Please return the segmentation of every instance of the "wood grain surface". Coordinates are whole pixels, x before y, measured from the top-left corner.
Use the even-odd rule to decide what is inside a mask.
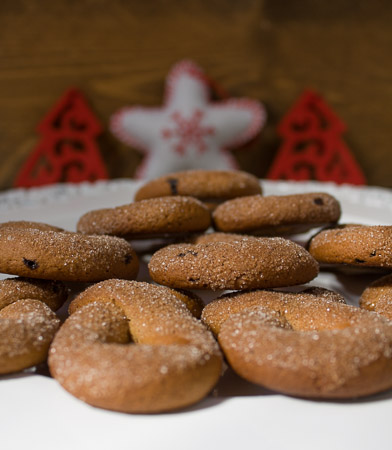
[[[392,4],[386,0],[371,1],[273,0],[186,0],[78,0],[1,0],[0,5],[0,190],[10,188],[18,171],[39,139],[36,129],[37,124],[66,90],[74,85],[82,90],[105,129],[99,144],[111,178],[132,177],[141,159],[140,153],[118,142],[107,129],[110,116],[121,107],[134,104],[150,106],[161,104],[165,77],[171,66],[180,59],[193,58],[230,96],[246,96],[261,100],[267,107],[268,123],[262,134],[252,143],[234,153],[241,167],[261,177],[265,176],[279,146],[279,137],[276,132],[278,122],[305,88],[312,88],[320,93],[349,128],[343,137],[363,169],[369,184],[392,187],[392,57]]]

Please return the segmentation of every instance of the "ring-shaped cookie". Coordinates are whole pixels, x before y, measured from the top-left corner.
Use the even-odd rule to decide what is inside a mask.
[[[157,197],[182,195],[195,197],[207,204],[212,209],[221,202],[232,198],[258,194],[261,194],[262,191],[259,179],[251,174],[242,171],[202,170],[189,170],[187,171],[177,172],[165,175],[150,181],[143,185],[135,194],[135,200],[139,201],[144,199]]]
[[[245,240],[260,239],[264,239],[264,237],[260,237],[244,234],[233,233],[219,232],[212,232],[210,233],[198,234],[191,237],[187,242],[194,244],[205,244],[213,242],[229,242]]]
[[[300,293],[295,301],[292,294],[286,299],[284,293],[257,292],[239,293],[230,297],[221,298],[207,306],[202,316],[208,324],[208,317],[213,316],[212,309],[224,318],[215,322],[215,330],[222,349],[231,367],[241,376],[249,381],[279,392],[297,396],[317,398],[352,398],[374,394],[392,388],[392,322],[376,314],[329,299],[308,297]]]
[[[0,281],[0,375],[19,371],[43,362],[46,358],[50,344],[60,324],[59,320],[52,310],[56,310],[63,304],[67,297],[67,291],[62,283],[42,280],[33,280],[13,278]]]
[[[370,311],[374,311],[391,320],[392,320],[392,274],[389,274],[378,279],[369,285],[363,292],[360,298],[359,303],[360,307],[366,309]]]
[[[67,299],[69,291],[62,282],[58,281],[36,279],[20,277],[16,277],[14,278],[8,278],[0,281],[0,310],[14,302],[24,299],[33,299],[43,301],[52,311],[57,311],[64,303]]]
[[[321,231],[311,238],[308,244],[308,250],[314,257],[318,261],[323,264],[340,265],[346,265],[360,267],[367,267],[392,269],[392,226],[382,226],[354,225],[349,224],[327,229]]]
[[[27,277],[53,280],[91,282],[98,281],[115,277],[127,279],[132,279],[136,277],[139,267],[138,259],[130,244],[125,239],[109,236],[90,236],[64,231],[43,231],[37,228],[11,227],[0,227],[0,272]]]
[[[214,227],[219,231],[260,235],[275,235],[294,234],[306,231],[310,229],[335,223],[339,220],[341,213],[340,204],[334,197],[326,193],[306,193],[300,194],[273,196],[266,196],[256,195],[230,200],[218,206],[213,213]]]
[[[211,218],[209,210],[197,199],[190,197],[180,196],[176,197],[166,197],[149,199],[113,208],[109,208],[91,211],[82,216],[78,221],[77,230],[82,233],[91,234],[102,234],[120,236],[129,239],[149,238],[178,235],[204,231],[210,226]]]
[[[125,412],[142,413],[152,413],[182,408],[201,400],[214,386],[220,375],[222,359],[218,345],[212,335],[200,321],[193,317],[185,303],[170,289],[145,283],[120,280],[110,280],[92,286],[78,296],[71,305],[72,314],[57,334],[50,349],[49,366],[52,374],[66,390],[87,403],[103,408]]]
[[[280,287],[306,283],[316,277],[318,273],[318,264],[310,254],[301,246],[291,241],[281,238],[252,238],[227,242],[213,242],[202,244],[175,244],[162,248],[152,255],[148,267],[151,278],[157,283],[174,288],[187,289],[247,289]]]
[[[0,229],[5,228],[29,229],[36,229],[42,231],[64,231],[64,229],[59,227],[48,224],[42,222],[28,221],[20,220],[22,221],[10,221],[2,223],[0,223]]]
[[[229,317],[251,307],[261,306],[272,309],[279,312],[285,311],[288,304],[292,309],[292,305],[302,301],[309,302],[325,301],[346,304],[345,299],[339,293],[326,289],[318,287],[310,287],[297,292],[290,292],[275,290],[255,290],[244,292],[234,292],[222,295],[204,307],[201,318],[202,320],[215,335],[219,334],[221,326]],[[309,326],[312,327],[313,322],[311,310],[306,317],[297,317],[302,323],[309,319]],[[290,320],[294,320],[291,316]]]
[[[52,310],[42,302],[38,300],[25,299],[13,303],[0,310],[0,374],[5,374],[19,371],[38,364],[42,362],[46,359],[49,346],[60,324],[60,321]]]

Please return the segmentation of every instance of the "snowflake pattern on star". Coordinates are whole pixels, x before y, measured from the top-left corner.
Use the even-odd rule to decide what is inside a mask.
[[[162,131],[163,138],[168,139],[175,139],[176,141],[173,146],[174,150],[183,155],[185,153],[187,146],[194,144],[202,154],[207,148],[207,147],[204,137],[214,135],[215,131],[214,127],[210,126],[204,126],[201,124],[204,114],[201,110],[196,109],[190,119],[183,117],[179,111],[175,111],[171,116],[175,124],[175,128],[164,128]]]
[[[128,145],[141,151],[146,155],[136,174],[138,178],[154,178],[169,172],[191,169],[204,169],[227,170],[237,168],[236,161],[228,150],[239,147],[253,138],[259,133],[265,122],[265,110],[260,102],[245,98],[232,98],[217,102],[210,102],[210,83],[202,70],[194,62],[186,60],[175,65],[169,73],[166,83],[164,104],[162,108],[150,108],[137,106],[124,108],[113,115],[111,122],[111,129],[114,135]]]

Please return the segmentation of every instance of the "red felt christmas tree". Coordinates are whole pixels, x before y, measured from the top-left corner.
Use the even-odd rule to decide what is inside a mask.
[[[98,179],[107,179],[108,175],[100,154],[96,141],[97,136],[102,132],[101,125],[89,108],[81,92],[75,89],[69,89],[38,126],[38,131],[43,137],[34,149],[17,176],[15,182],[15,187],[29,187],[45,185],[62,182],[71,182],[94,181]]]
[[[272,179],[332,181],[338,184],[346,183],[358,185],[366,184],[365,177],[350,151],[341,138],[341,136],[346,129],[345,124],[337,117],[320,96],[313,92],[307,90],[279,124],[278,132],[283,138],[283,142],[266,178]]]

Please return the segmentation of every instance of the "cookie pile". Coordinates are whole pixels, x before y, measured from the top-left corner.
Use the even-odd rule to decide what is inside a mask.
[[[352,267],[392,270],[392,226],[369,226],[354,224],[340,225],[341,208],[337,198],[322,192],[280,196],[264,196],[258,179],[244,172],[206,171],[199,170],[170,174],[147,183],[138,190],[132,203],[118,207],[89,211],[78,220],[76,233],[45,224],[26,222],[9,222],[0,225],[0,272],[25,277],[2,281],[0,289],[0,374],[18,371],[47,360],[52,375],[67,391],[93,406],[131,413],[153,413],[183,408],[200,400],[212,390],[220,378],[223,359],[243,378],[279,392],[311,398],[349,398],[372,394],[392,387],[392,337],[391,276],[376,282],[363,293],[359,308],[348,306],[339,294],[319,288],[287,290],[291,286],[303,285],[316,278],[321,267]],[[148,270],[151,283],[137,281],[142,258],[135,250],[135,242],[147,242],[160,238],[160,248],[149,255]],[[62,325],[54,312],[65,302],[70,285],[75,295],[68,305],[69,316]],[[207,305],[194,293],[194,289],[206,291],[228,291]],[[298,244],[291,236],[318,228],[306,246]]]

